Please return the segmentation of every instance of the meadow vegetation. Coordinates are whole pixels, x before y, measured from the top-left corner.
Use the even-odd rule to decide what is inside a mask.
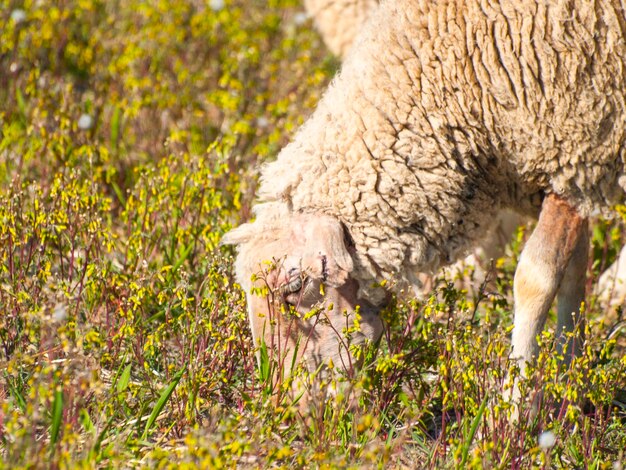
[[[531,418],[529,406],[522,407],[520,424],[510,422],[511,406],[500,398],[516,368],[508,359],[512,309],[511,289],[514,265],[526,232],[521,228],[506,255],[491,267],[488,282],[471,282],[472,268],[463,273],[468,289],[443,278],[427,300],[398,299],[384,312],[387,328],[380,344],[365,351],[363,368],[330,374],[335,394],[318,394],[305,408],[294,402],[287,383],[272,382],[275,359],[266,349],[257,368],[243,294],[233,278],[233,249],[219,246],[220,237],[233,226],[250,218],[260,162],[272,160],[311,111],[339,65],[327,51],[297,0],[58,0],[0,1],[0,468],[173,468],[360,467],[617,468],[626,461],[626,340],[622,311],[588,298],[585,351],[569,372],[560,370],[550,332],[541,336],[542,354],[522,386],[523,396],[540,395],[541,411]],[[622,242],[621,221],[596,221],[593,238],[592,278],[613,261]]]

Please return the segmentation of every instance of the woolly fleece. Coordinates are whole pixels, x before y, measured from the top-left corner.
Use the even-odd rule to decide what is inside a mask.
[[[355,38],[379,3],[379,0],[304,0],[305,7],[314,20],[316,27],[322,36],[328,48],[337,56],[344,57],[352,45]]]
[[[361,281],[404,280],[414,284],[416,273],[432,271],[459,258],[488,230],[500,208],[509,208],[536,215],[545,193],[555,193],[577,207],[584,216],[622,201],[626,179],[624,172],[626,117],[626,22],[623,3],[605,0],[560,2],[395,0],[382,2],[313,114],[276,160],[263,168],[255,226],[260,239],[271,238],[271,232],[289,224],[289,213],[323,213],[343,222],[353,242],[354,277]],[[237,271],[241,273],[244,254],[253,246],[241,247]]]

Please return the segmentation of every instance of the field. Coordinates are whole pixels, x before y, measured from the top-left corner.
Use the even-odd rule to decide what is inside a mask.
[[[464,283],[443,277],[427,300],[397,299],[384,313],[387,330],[379,345],[366,351],[364,367],[332,376],[335,394],[319,395],[305,408],[293,402],[288,383],[272,384],[273,356],[265,355],[258,369],[243,296],[233,277],[233,248],[218,245],[224,232],[250,218],[260,163],[273,159],[312,110],[340,63],[325,48],[297,0],[114,0],[0,1],[0,468],[378,468],[621,468],[626,461],[626,332],[622,311],[588,296],[585,352],[568,372],[560,369],[549,330],[541,337],[542,353],[521,386],[524,397],[540,396],[539,413],[522,404],[519,423],[510,421],[511,405],[500,397],[518,372],[508,359],[512,318],[512,279],[517,256],[528,229],[521,227],[504,257],[490,266],[488,283],[472,282],[473,267],[463,272]],[[594,221],[591,280],[614,260],[623,238],[623,219]]]

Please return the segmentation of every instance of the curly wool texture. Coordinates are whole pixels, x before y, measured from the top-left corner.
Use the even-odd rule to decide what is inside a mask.
[[[430,272],[459,258],[484,234],[501,208],[511,208],[524,212],[536,212],[545,193],[555,193],[577,207],[583,216],[622,201],[624,194],[626,59],[624,4],[616,1],[524,2],[394,0],[383,1],[315,111],[291,143],[263,170],[259,205],[256,210],[260,224],[281,224],[285,219],[271,214],[284,211],[330,214],[345,224],[354,242],[355,278],[362,280],[412,280],[417,272]]]
[[[305,0],[304,4],[307,10],[312,17],[328,48],[337,56],[344,57],[354,42],[355,38],[364,26],[367,20],[378,5],[379,0]]]

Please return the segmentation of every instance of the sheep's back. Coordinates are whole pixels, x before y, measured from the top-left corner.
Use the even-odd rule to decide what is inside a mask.
[[[414,146],[426,168],[436,161],[455,153],[475,162],[493,155],[502,162],[501,171],[508,173],[510,167],[522,186],[533,192],[540,188],[571,198],[584,210],[609,205],[622,198],[623,190],[615,179],[624,173],[626,65],[626,24],[624,4],[614,1],[537,2],[533,1],[458,1],[438,2],[405,0],[388,2],[370,34],[375,73],[364,79],[363,93],[373,97],[375,107],[401,127],[417,130],[417,138],[404,142],[405,147]],[[375,102],[383,94],[375,90],[386,90],[393,98],[392,103]],[[430,149],[433,139],[439,148],[433,153]],[[419,162],[415,172],[425,167]]]
[[[503,1],[478,3],[468,12],[467,31],[468,59],[482,94],[483,108],[491,110],[485,121],[491,124],[490,134],[503,151],[503,156],[512,162],[523,183],[529,187],[538,186],[569,198],[585,212],[608,206],[623,199],[623,189],[617,180],[624,174],[626,107],[625,103],[626,25],[624,5],[609,1],[532,2]],[[470,21],[475,16],[482,21]]]

